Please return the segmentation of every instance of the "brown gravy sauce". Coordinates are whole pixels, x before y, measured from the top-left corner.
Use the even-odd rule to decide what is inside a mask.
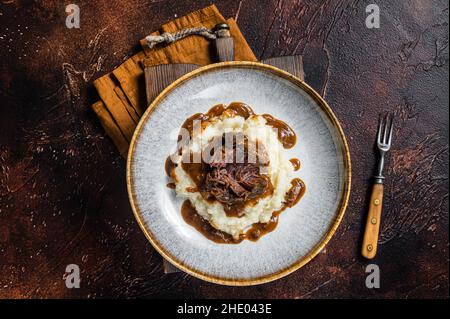
[[[182,128],[187,129],[190,134],[192,134],[195,119],[205,122],[215,117],[223,115],[231,116],[241,116],[247,119],[255,114],[252,108],[244,103],[240,102],[234,102],[227,106],[220,104],[213,107],[206,113],[196,113],[187,119],[182,126]],[[268,125],[278,130],[278,139],[283,144],[284,148],[289,149],[295,145],[296,141],[296,135],[292,128],[286,123],[273,117],[271,114],[263,114],[262,117],[266,119]]]
[[[230,235],[213,227],[209,222],[199,215],[189,200],[185,200],[182,205],[181,210],[181,214],[186,223],[193,227],[207,238],[217,243],[232,244],[236,244],[241,242],[244,238],[235,239]]]
[[[294,178],[291,182],[291,187],[288,191],[285,198],[286,202],[285,203],[285,207],[292,207],[296,205],[303,196],[306,190],[306,186],[304,182],[299,178]]]
[[[281,143],[282,143],[284,148],[289,149],[293,147],[296,143],[296,135],[292,128],[289,125],[282,121],[274,118],[272,115],[266,114],[261,115],[266,119],[268,125],[278,130],[278,138]]]
[[[185,200],[182,205],[181,214],[186,223],[193,227],[207,238],[217,243],[224,244],[237,244],[246,239],[252,241],[256,241],[266,234],[271,232],[276,229],[279,220],[279,216],[286,208],[294,206],[301,198],[304,194],[306,189],[305,184],[300,179],[296,178],[291,183],[291,187],[288,193],[294,193],[297,195],[293,201],[286,202],[280,210],[273,212],[271,219],[268,223],[254,223],[245,233],[240,235],[237,239],[226,233],[213,227],[209,222],[199,215],[189,200]]]
[[[199,189],[205,177],[206,173],[205,169],[205,165],[203,161],[199,162],[201,163],[187,163],[183,162],[182,161],[181,166],[186,173],[193,181],[197,187]]]
[[[291,180],[291,187],[286,195],[286,200],[283,206],[280,210],[273,212],[271,219],[268,223],[257,223],[253,225],[243,234],[237,239],[226,233],[215,228],[207,221],[199,215],[189,200],[185,200],[181,209],[181,214],[186,223],[193,227],[207,238],[217,243],[230,244],[236,244],[241,242],[245,239],[252,241],[256,241],[266,234],[276,229],[280,215],[286,208],[294,206],[301,198],[305,194],[306,187],[303,181],[298,178]],[[241,116],[246,119],[255,114],[251,107],[242,102],[234,102],[227,106],[222,104],[214,106],[207,113],[198,113],[191,116],[183,123],[182,128],[187,129],[191,136],[194,128],[194,121],[199,120],[202,122],[206,122],[212,118],[222,115],[233,116]],[[269,114],[262,115],[266,120],[267,124],[278,130],[278,139],[286,149],[292,148],[296,143],[296,134],[289,125],[282,121],[275,118]],[[204,163],[182,163],[182,167],[193,180],[198,189],[205,176]],[[169,156],[166,160],[165,165],[165,170],[168,177],[175,178],[174,170],[176,166]],[[237,216],[237,212],[244,207],[224,207],[228,216]],[[261,197],[268,196],[273,193],[273,187],[259,197],[245,203],[245,205],[255,205]],[[298,159],[290,159],[295,171],[299,169],[301,165]],[[175,183],[168,183],[166,187],[175,188]],[[179,147],[179,155],[181,152],[181,147]]]
[[[169,156],[166,158],[165,165],[165,171],[167,176],[173,178],[174,178],[174,170],[177,164],[176,164],[172,161],[171,156]]]
[[[215,117],[222,116],[220,115],[225,114],[230,117],[235,116],[241,116],[246,119],[255,114],[252,108],[244,103],[238,102],[234,102],[227,106],[222,104],[219,104],[213,107],[205,113],[197,113],[193,115],[186,120],[181,127],[188,130],[188,132],[192,135],[193,130],[194,126],[194,121],[206,122]]]
[[[176,184],[172,182],[168,183],[167,182],[166,187],[167,187],[171,189],[175,189],[176,188]]]
[[[298,171],[300,169],[301,165],[301,164],[300,160],[296,158],[293,158],[289,160],[293,166],[294,170],[294,171]]]

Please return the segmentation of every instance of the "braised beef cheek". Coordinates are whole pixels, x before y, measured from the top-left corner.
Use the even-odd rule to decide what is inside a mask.
[[[212,141],[213,145],[209,145],[207,149],[211,149],[210,157],[206,159],[202,157],[202,163],[182,163],[183,168],[197,185],[200,192],[205,199],[209,201],[217,201],[222,204],[227,215],[240,217],[242,216],[246,205],[252,205],[256,204],[258,200],[273,193],[273,186],[267,173],[267,168],[269,164],[269,157],[262,143],[249,141],[247,136],[240,134],[226,133]],[[226,143],[227,139],[232,140],[232,143]]]

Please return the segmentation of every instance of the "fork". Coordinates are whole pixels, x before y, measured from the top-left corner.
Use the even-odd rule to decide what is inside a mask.
[[[377,146],[379,153],[379,157],[377,173],[374,177],[374,181],[367,218],[362,248],[362,255],[368,259],[373,259],[377,252],[377,248],[381,217],[384,187],[383,185],[385,177],[383,175],[383,171],[386,153],[390,150],[391,146],[394,122],[394,115],[387,114],[384,118],[380,115],[377,138]]]

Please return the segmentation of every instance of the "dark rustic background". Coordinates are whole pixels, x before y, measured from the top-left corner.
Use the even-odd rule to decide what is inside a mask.
[[[353,166],[353,184],[349,208],[337,232],[325,250],[306,266],[289,276],[275,282],[256,287],[222,287],[201,281],[182,273],[163,275],[161,258],[147,241],[134,219],[128,200],[125,179],[125,162],[103,130],[89,106],[97,97],[92,85],[94,79],[110,71],[138,50],[138,40],[173,18],[208,5],[211,1],[73,1],[81,7],[81,29],[65,28],[65,7],[70,1],[52,0],[42,1],[0,0],[0,297],[28,298],[33,297],[256,297],[283,298],[366,297],[383,298],[448,297],[449,250],[448,197],[449,124],[448,70],[449,61],[448,30],[449,13],[448,1],[335,0],[331,1],[257,0],[226,0],[214,2],[225,17],[234,17],[258,58],[302,53],[305,62],[306,80],[324,95],[342,123],[350,144]],[[362,228],[367,208],[369,179],[375,166],[373,145],[378,112],[392,110],[398,118],[393,147],[388,165],[384,213],[380,251],[375,261],[381,268],[381,289],[370,290],[365,287],[365,268],[368,263],[359,256]],[[82,280],[80,289],[66,289],[63,279],[66,264],[80,264]],[[369,30],[365,26],[365,6],[375,1],[381,8],[381,28]]]

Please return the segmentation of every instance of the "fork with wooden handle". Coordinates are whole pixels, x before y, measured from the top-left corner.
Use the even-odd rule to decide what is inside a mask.
[[[383,175],[384,162],[386,153],[390,150],[392,139],[394,115],[386,115],[384,118],[380,117],[377,139],[377,147],[379,151],[379,159],[377,173],[374,177],[374,181],[367,218],[362,248],[362,255],[368,259],[372,259],[376,256],[381,218],[383,199],[384,186],[383,185],[385,177]]]

